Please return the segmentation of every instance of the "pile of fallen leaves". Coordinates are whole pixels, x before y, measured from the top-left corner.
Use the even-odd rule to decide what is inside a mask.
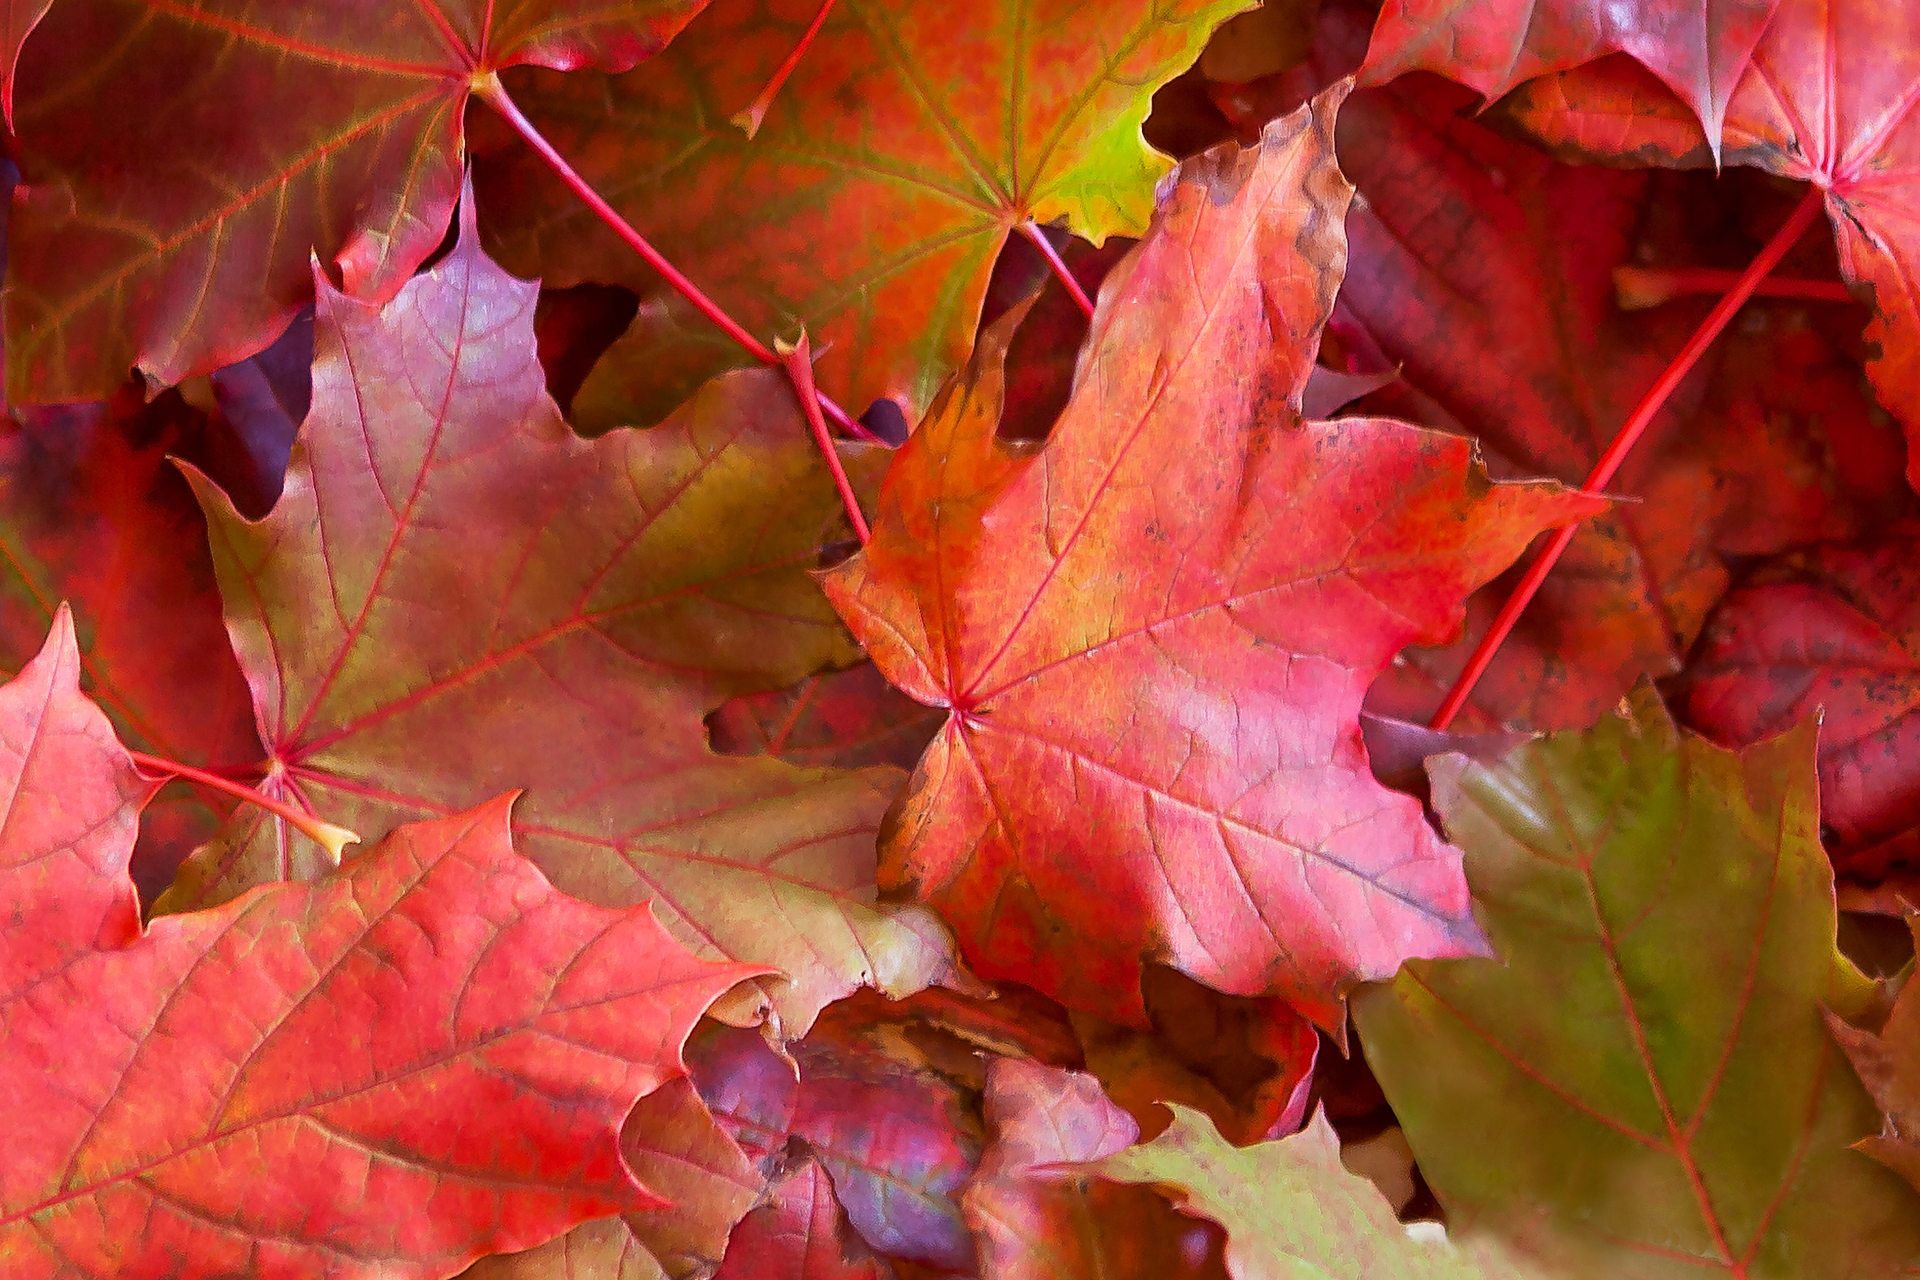
[[[1920,1271],[1920,998],[1906,995],[1920,872],[1920,9],[1908,0],[1207,0],[419,0],[419,4],[21,0],[0,39],[11,161],[0,483],[0,1033],[0,1274],[11,1280],[274,1277],[650,1280],[1883,1277]]]

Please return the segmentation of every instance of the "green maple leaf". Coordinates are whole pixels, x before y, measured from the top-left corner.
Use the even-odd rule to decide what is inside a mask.
[[[1502,1230],[1610,1276],[1879,1277],[1920,1260],[1920,1204],[1893,1174],[1846,1147],[1879,1126],[1879,1117],[1823,1026],[1822,1007],[1857,1016],[1874,1000],[1873,988],[1836,949],[1832,877],[1819,841],[1813,722],[1737,753],[1676,730],[1651,687],[1641,687],[1627,710],[1587,732],[1547,737],[1487,766],[1452,755],[1432,765],[1435,805],[1461,848],[1484,926],[1505,962],[1409,963],[1392,985],[1370,988],[1352,1004],[1368,1057],[1429,1181],[1457,1228]]]

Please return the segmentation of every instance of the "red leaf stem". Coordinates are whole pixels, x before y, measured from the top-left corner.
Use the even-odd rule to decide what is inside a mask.
[[[495,109],[594,213],[700,312],[757,359],[770,366],[781,363],[774,351],[742,327],[649,243],[584,180],[519,110],[494,72],[475,80],[473,94]],[[877,437],[832,400],[815,392],[818,404],[845,432],[861,440],[876,441]]]
[[[1087,317],[1091,319],[1094,312],[1094,304],[1040,228],[1031,219],[1021,224],[1019,229],[1037,248],[1046,259],[1054,274]]]
[[[1639,310],[1660,306],[1677,297],[1689,295],[1723,295],[1738,283],[1741,273],[1709,268],[1646,268],[1623,266],[1613,272],[1618,307],[1624,310]],[[1758,285],[1751,296],[1844,303],[1854,300],[1844,284],[1837,281],[1769,278]]]
[[[836,0],[823,0],[812,23],[786,58],[773,74],[761,92],[750,105],[730,118],[731,123],[743,129],[749,139],[754,137],[774,98],[791,74],[823,25]]]
[[[1636,442],[1664,405],[1665,401],[1779,261],[1807,230],[1821,208],[1823,192],[1813,187],[1756,257],[1742,273],[1641,400],[1581,486],[1588,492],[1597,492],[1610,481]],[[1560,528],[1510,596],[1431,721],[1431,727],[1442,731],[1450,725],[1510,631],[1574,536],[1579,525],[1573,524]]]
[[[777,343],[781,360],[795,387],[802,409],[832,477],[859,541],[863,547],[870,541],[870,530],[839,457],[820,410],[820,401],[811,371],[811,356],[809,342],[803,329],[795,344]]]
[[[138,751],[129,751],[129,755],[137,766],[150,772],[173,776],[215,789],[257,806],[279,817],[327,849],[337,858],[346,843],[359,843],[360,837],[352,831],[322,821],[284,802],[269,797],[255,789],[214,772]]]

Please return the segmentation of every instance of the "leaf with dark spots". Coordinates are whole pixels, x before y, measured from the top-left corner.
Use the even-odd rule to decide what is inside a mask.
[[[1821,816],[1838,854],[1854,853],[1920,824],[1920,575],[1913,553],[1920,526],[1909,521],[1869,544],[1821,546],[1767,563],[1721,603],[1682,681],[1684,713],[1689,723],[1718,742],[1745,746],[1819,715]]]

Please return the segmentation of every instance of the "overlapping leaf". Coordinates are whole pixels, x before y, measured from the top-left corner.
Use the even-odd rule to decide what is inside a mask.
[[[854,768],[882,764],[910,768],[938,729],[941,716],[893,689],[870,663],[845,670],[821,674],[784,689],[742,696],[729,701],[707,719],[714,750],[733,755],[768,755],[797,764]]]
[[[548,0],[438,0],[398,7],[370,0],[314,8],[248,0],[150,4],[129,0],[63,0],[40,25],[20,56],[16,128],[23,143],[26,189],[13,223],[14,263],[5,298],[10,403],[99,398],[115,390],[134,366],[163,386],[232,362],[266,346],[311,295],[310,254],[337,266],[348,294],[374,301],[387,300],[441,241],[462,181],[464,109],[472,89],[509,65],[626,70],[659,50],[701,8],[701,0],[610,0],[587,9]]]
[[[1765,566],[1722,603],[1686,675],[1683,705],[1688,722],[1719,742],[1738,746],[1755,742],[1820,713],[1820,816],[1841,850],[1856,849],[1920,824],[1920,627],[1920,577],[1915,567],[1916,526],[1908,522],[1871,544],[1817,547]]]
[[[74,631],[63,611],[42,654],[0,692],[0,777],[11,801],[0,853],[0,1092],[11,1110],[7,1160],[0,1167],[0,1257],[19,1280],[115,1277],[429,1277],[447,1275],[489,1248],[523,1248],[591,1216],[658,1203],[619,1155],[619,1126],[637,1097],[683,1071],[680,1046],[703,1008],[752,968],[699,962],[673,942],[643,906],[617,912],[566,899],[510,848],[506,799],[451,818],[407,827],[320,885],[267,888],[215,912],[164,919],[143,934],[126,865],[147,791],[101,713],[78,692]]]
[[[1313,1025],[1279,999],[1223,996],[1170,970],[1154,967],[1146,971],[1141,988],[1150,1030],[1117,1025],[1091,1014],[1075,1014],[1072,1021],[1084,1048],[1087,1066],[1115,1102],[1133,1116],[1146,1136],[1155,1136],[1167,1121],[1162,1102],[1179,1102],[1203,1111],[1232,1142],[1243,1145],[1293,1133],[1305,1120],[1320,1038]]]
[[[1403,378],[1362,406],[1480,438],[1495,467],[1579,484],[1704,314],[1705,299],[1630,314],[1616,307],[1613,273],[1656,238],[1658,224],[1680,215],[1644,175],[1561,165],[1462,116],[1469,95],[1424,77],[1356,95],[1343,111],[1339,141],[1347,169],[1366,200],[1349,218],[1350,257],[1333,328],[1362,367],[1398,368]],[[1899,443],[1860,386],[1857,366],[1834,349],[1800,304],[1754,304],[1707,356],[1707,367],[1679,388],[1608,489],[1632,498],[1585,525],[1474,691],[1469,724],[1550,729],[1590,725],[1643,675],[1676,673],[1728,580],[1727,557],[1775,553],[1802,541],[1857,536],[1902,492],[1896,476]],[[1370,706],[1421,721],[1434,711],[1513,585],[1502,581],[1470,604],[1467,635],[1446,650],[1409,653],[1372,693]],[[1314,63],[1323,77],[1358,58],[1368,16],[1355,6],[1326,6]]]
[[[899,454],[884,482],[872,544],[828,576],[828,593],[894,685],[950,715],[919,768],[883,847],[882,881],[937,905],[977,967],[1117,1021],[1141,1023],[1140,965],[1160,961],[1228,994],[1279,994],[1330,1026],[1351,983],[1388,974],[1408,955],[1469,953],[1479,945],[1454,853],[1430,832],[1412,799],[1387,792],[1369,776],[1356,718],[1365,687],[1404,643],[1445,637],[1465,595],[1507,563],[1540,528],[1589,514],[1597,505],[1550,486],[1490,485],[1466,441],[1379,419],[1303,422],[1298,403],[1345,258],[1341,222],[1351,190],[1331,159],[1336,92],[1269,129],[1257,149],[1221,148],[1181,167],[1149,236],[1107,281],[1072,402],[1040,450],[997,442],[1005,321]]]
[[[770,1174],[782,1168],[797,1142],[827,1172],[855,1230],[876,1251],[948,1271],[965,1272],[973,1265],[973,1246],[958,1203],[960,1190],[977,1165],[984,1142],[976,1092],[935,1068],[883,1022],[868,1027],[824,1026],[791,1047],[792,1064],[779,1058],[752,1032],[720,1028],[701,1034],[688,1051],[694,1078],[721,1126]]]
[[[839,506],[784,378],[757,372],[720,380],[663,427],[583,441],[569,433],[544,391],[530,326],[535,287],[509,278],[479,252],[469,214],[455,251],[379,310],[320,285],[314,400],[277,507],[250,523],[202,483],[229,626],[252,690],[270,788],[372,839],[403,820],[460,809],[507,785],[528,789],[515,818],[522,848],[566,890],[609,906],[655,898],[665,924],[697,951],[775,965],[792,978],[770,997],[787,1033],[802,1033],[822,1004],[865,982],[908,991],[945,972],[947,942],[929,913],[873,906],[873,834],[898,773],[804,770],[775,760],[723,758],[708,751],[701,717],[731,694],[780,685],[855,654],[807,571],[837,531]],[[208,869],[209,882],[244,883],[281,874],[291,837],[275,819],[233,848],[243,872]]]
[[[674,1079],[641,1100],[629,1114],[621,1134],[621,1152],[641,1182],[670,1204],[612,1219],[597,1219],[531,1250],[485,1258],[463,1273],[464,1280],[705,1280],[719,1268],[731,1231],[762,1197],[767,1180],[717,1124],[688,1078]]]
[[[835,1198],[832,1182],[820,1161],[808,1154],[774,1180],[767,1202],[749,1213],[734,1233],[716,1280],[760,1280],[764,1277],[779,1277],[783,1280],[892,1280],[893,1272],[850,1227],[844,1210]]]
[[[1147,1188],[1125,1188],[1057,1166],[1081,1164],[1120,1153],[1140,1135],[1132,1117],[1106,1099],[1093,1076],[1002,1058],[989,1066],[985,1110],[993,1140],[962,1197],[966,1216],[981,1244],[981,1280],[1093,1280],[1108,1276],[1187,1277],[1224,1280],[1218,1242],[1202,1226],[1178,1215]]]
[[[590,1222],[533,1249],[485,1257],[461,1274],[461,1280],[656,1280],[662,1273],[619,1218],[602,1218]]]
[[[71,600],[77,612],[83,682],[132,747],[201,767],[243,766],[258,756],[244,681],[232,658],[206,543],[205,525],[189,491],[164,455],[180,443],[171,438],[139,439],[137,425],[100,404],[23,412],[24,424],[0,423],[0,670],[15,671],[40,649],[59,603]],[[148,814],[135,862],[136,878],[149,889],[165,883],[182,856],[219,827],[227,807],[206,795],[172,787]]]
[[[1113,4],[844,0],[833,8],[751,140],[729,119],[753,100],[811,23],[819,5],[718,0],[660,60],[617,80],[527,75],[508,80],[525,112],[638,229],[751,331],[807,329],[820,356],[818,384],[857,413],[876,397],[894,396],[914,420],[946,375],[965,360],[993,262],[1010,229],[1029,219],[1065,222],[1091,240],[1143,230],[1165,162],[1139,136],[1153,89],[1193,61],[1208,33],[1244,0],[1123,0]],[[656,421],[715,371],[748,361],[550,179],[531,170],[520,148],[482,154],[477,176],[495,247],[510,268],[563,285],[585,280],[627,283],[643,294],[639,317],[582,388],[582,401],[627,405],[626,423]]]
[[[1880,0],[1783,0],[1728,106],[1722,158],[1729,164],[1747,164],[1812,184],[1822,192],[1846,277],[1871,295],[1876,315],[1866,337],[1880,349],[1867,368],[1882,401],[1906,426],[1910,448],[1908,479],[1920,487],[1920,287],[1920,91],[1920,7]],[[1710,162],[1704,139],[1690,121],[1616,64],[1604,62],[1528,85],[1512,114],[1545,141],[1588,155],[1634,163],[1690,165]]]
[[[1858,1141],[1855,1146],[1900,1173],[1912,1185],[1920,1189],[1920,1023],[1913,989],[1910,982],[1895,1002],[1884,1026],[1875,1034],[1830,1017],[1830,1027],[1884,1115],[1883,1129]],[[1907,920],[1910,930],[1920,918],[1910,915]]]
[[[1696,115],[1717,155],[1728,102],[1780,0],[1644,0],[1627,6],[1599,0],[1390,0],[1383,6],[1370,43],[1363,79],[1377,83],[1414,69],[1433,70],[1494,99],[1532,77],[1571,68],[1615,51],[1630,54],[1673,90]]]
[[[1226,1231],[1226,1265],[1234,1280],[1289,1280],[1296,1276],[1329,1277],[1333,1280],[1545,1280],[1555,1272],[1527,1265],[1493,1242],[1450,1243],[1412,1238],[1371,1184],[1341,1168],[1339,1143],[1323,1114],[1317,1114],[1301,1135],[1239,1151],[1225,1143],[1202,1115],[1175,1104],[1172,1126],[1152,1143],[1124,1150],[1081,1168],[1082,1174],[1123,1183],[1151,1183],[1186,1212],[1217,1222]]]
[[[51,5],[52,0],[8,0],[4,23],[0,25],[0,82],[0,111],[4,114],[9,131],[13,128],[12,111],[14,78],[21,46]]]
[[[1676,730],[1651,688],[1642,686],[1631,706],[1584,734],[1568,733],[1519,749],[1497,765],[1470,765],[1454,755],[1434,763],[1435,806],[1464,850],[1477,904],[1504,962],[1412,963],[1393,984],[1356,997],[1353,1010],[1369,1059],[1429,1181],[1457,1229],[1512,1232],[1540,1250],[1625,1276],[1884,1277],[1920,1262],[1920,1198],[1846,1145],[1878,1127],[1878,1116],[1823,1026],[1822,1007],[1856,1018],[1873,1002],[1871,987],[1836,950],[1831,876],[1819,843],[1812,724],[1734,754]]]

